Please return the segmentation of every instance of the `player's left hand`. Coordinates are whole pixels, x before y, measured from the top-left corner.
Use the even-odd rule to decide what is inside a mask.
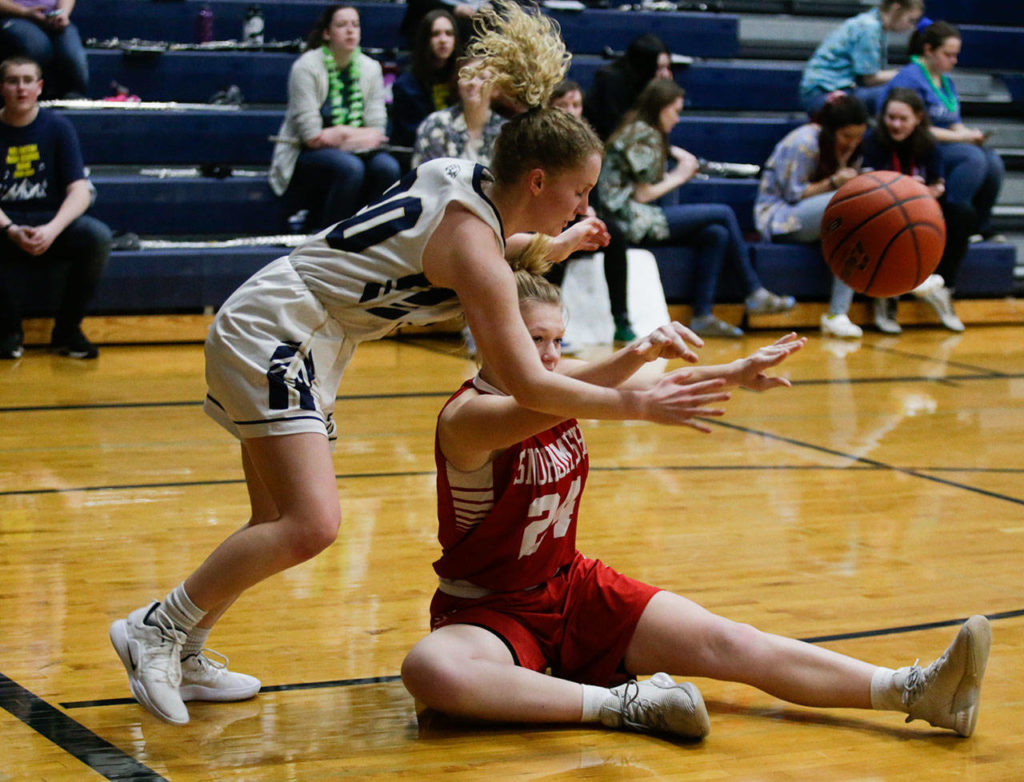
[[[742,387],[757,391],[765,391],[779,386],[790,387],[791,383],[787,378],[767,375],[765,371],[778,365],[793,353],[801,349],[806,343],[806,338],[799,337],[795,332],[791,332],[770,345],[763,346],[746,358],[739,361],[737,374],[731,379]]]
[[[590,252],[595,251],[608,244],[610,236],[604,223],[598,217],[586,217],[569,227],[552,240],[549,259],[555,262],[562,262],[573,253],[579,251]]]
[[[648,362],[661,358],[673,359],[677,357],[695,364],[698,360],[698,355],[688,346],[703,347],[703,340],[696,334],[688,328],[677,322],[672,323],[658,327],[655,331],[633,343],[630,347],[631,352]]]
[[[20,234],[21,239],[20,244],[23,250],[31,255],[38,256],[46,252],[50,247],[58,234],[56,230],[48,224],[38,226],[22,228]]]

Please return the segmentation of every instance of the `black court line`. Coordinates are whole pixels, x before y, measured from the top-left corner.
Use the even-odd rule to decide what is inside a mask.
[[[871,343],[867,346],[875,351],[931,363],[937,363],[943,366],[957,368],[976,373],[983,373],[992,377],[1003,378],[1014,376],[986,367],[945,359],[937,356],[894,348]]]
[[[94,733],[9,678],[0,673],[0,707],[46,738],[58,747],[76,758],[107,779],[160,780],[164,778],[117,747]]]
[[[772,471],[851,471],[892,470],[927,479],[940,480],[924,474],[928,472],[962,472],[978,474],[1011,474],[1024,473],[1024,468],[971,468],[949,467],[897,467],[771,434],[733,426],[745,431],[819,450],[854,461],[854,465],[706,465],[590,466],[590,472],[639,472],[658,471],[709,472]],[[245,484],[245,479],[241,478],[229,479],[114,485],[104,485],[0,491],[0,497],[12,496],[53,495],[82,492],[116,491],[177,488]],[[335,479],[341,481],[372,478],[427,477],[437,475],[435,470],[397,472],[336,474]],[[973,487],[945,481],[940,482],[974,491]],[[708,422],[723,424],[717,420]]]
[[[203,406],[203,399],[189,400],[142,402],[92,403],[57,405],[21,406],[0,406],[0,413],[39,412],[86,410],[121,409]],[[336,401],[352,401],[386,399],[426,398],[447,397],[451,395],[451,391],[422,391],[420,392],[405,392],[339,395],[335,397]]]
[[[845,453],[841,451],[788,437],[716,419],[702,419],[705,423],[757,435],[780,442],[784,442],[804,448],[850,460],[877,468],[890,470],[928,481],[1024,506],[1024,497],[1015,497],[939,477],[915,469],[896,466],[865,457]]]
[[[962,625],[969,617],[962,617],[915,624],[803,638],[798,640],[816,644],[836,641],[887,636]],[[401,680],[400,675],[385,675],[381,676],[264,686],[259,693],[300,691],[304,690],[334,688],[396,682]],[[111,698],[59,703],[61,707],[69,710],[134,704],[133,698]],[[990,621],[1015,618],[1024,616],[1024,609],[985,614]]]

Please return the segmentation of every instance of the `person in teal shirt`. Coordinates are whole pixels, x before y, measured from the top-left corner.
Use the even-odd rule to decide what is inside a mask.
[[[825,38],[807,63],[800,84],[800,101],[803,108],[812,116],[822,107],[828,94],[838,90],[849,92],[861,100],[873,113],[884,94],[887,83],[897,72],[887,68],[887,32],[910,32],[923,14],[923,0],[882,0],[880,6],[849,19]]]

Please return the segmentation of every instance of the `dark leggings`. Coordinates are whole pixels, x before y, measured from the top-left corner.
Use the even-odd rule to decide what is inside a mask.
[[[5,235],[0,242],[0,333],[20,332],[23,304],[27,294],[28,282],[34,270],[45,265],[48,284],[52,284],[51,275],[56,269],[63,273],[63,284],[60,288],[56,314],[55,332],[64,332],[79,326],[93,297],[104,267],[110,254],[112,239],[110,229],[103,223],[89,216],[81,216],[72,222],[55,240],[47,252],[40,256],[33,256],[24,252]],[[15,219],[17,224],[32,224],[30,219]]]
[[[604,272],[609,292],[611,314],[616,321],[627,319],[628,315],[627,304],[627,244],[625,235],[616,221],[602,216],[608,229],[610,240],[608,245],[603,249],[604,263]],[[552,283],[560,286],[565,275],[565,263],[560,263],[552,266],[545,276]]]

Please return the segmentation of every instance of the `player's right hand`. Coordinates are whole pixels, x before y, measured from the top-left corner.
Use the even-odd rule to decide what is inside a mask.
[[[709,417],[719,417],[725,414],[724,409],[708,406],[727,401],[731,394],[721,389],[725,384],[724,379],[718,378],[692,383],[689,379],[690,370],[684,368],[667,374],[658,381],[654,386],[642,393],[644,400],[644,412],[643,419],[658,423],[688,426],[704,433],[711,433],[711,428],[697,419]]]

